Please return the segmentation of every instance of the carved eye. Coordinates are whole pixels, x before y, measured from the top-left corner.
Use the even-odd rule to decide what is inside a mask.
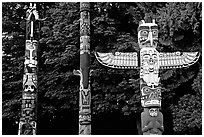
[[[157,109],[151,108],[149,111],[150,114],[154,114],[152,115],[155,116],[157,115]]]
[[[33,85],[31,85],[31,89],[35,89],[35,86]]]
[[[25,89],[29,88],[28,87],[28,85],[25,85]]]
[[[150,112],[153,113],[156,111],[154,109],[150,109]]]
[[[32,43],[30,41],[26,41],[26,45],[30,45]]]
[[[151,57],[149,55],[145,55],[144,54],[143,59],[149,59]]]
[[[157,92],[161,92],[161,89],[159,88],[157,88]]]
[[[143,92],[147,94],[148,92],[149,94],[149,90],[150,91],[148,87],[144,87],[143,90]]]
[[[36,46],[37,46],[37,42],[33,42],[33,45]]]
[[[158,31],[157,30],[153,30],[152,33],[153,35],[157,35],[158,33]]]
[[[141,35],[148,35],[148,31],[144,30],[142,32],[141,30]]]
[[[152,57],[153,59],[157,59],[157,55],[155,54],[153,54]]]

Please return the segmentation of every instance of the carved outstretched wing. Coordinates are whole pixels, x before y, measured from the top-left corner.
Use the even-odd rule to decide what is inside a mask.
[[[193,64],[198,60],[200,55],[199,52],[174,52],[172,53],[159,53],[159,63],[160,69],[165,69],[178,68],[187,67]]]
[[[124,69],[137,69],[138,65],[138,54],[136,52],[128,53],[117,52],[113,53],[103,53],[95,52],[95,55],[97,59],[102,65],[113,68]]]

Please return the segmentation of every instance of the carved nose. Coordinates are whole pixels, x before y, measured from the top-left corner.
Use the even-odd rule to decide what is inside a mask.
[[[157,94],[153,92],[152,94],[151,92],[150,98],[152,99],[156,99],[157,98]]]
[[[153,46],[153,42],[152,33],[150,30],[148,37],[148,41],[150,41],[150,46]]]
[[[153,63],[153,59],[151,58],[150,57],[149,63],[152,64]]]

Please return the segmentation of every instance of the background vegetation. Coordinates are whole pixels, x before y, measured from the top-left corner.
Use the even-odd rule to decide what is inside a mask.
[[[113,52],[117,51],[126,52],[135,52],[140,50],[137,41],[137,28],[140,20],[144,19],[147,21],[154,18],[159,26],[159,43],[157,50],[161,52],[188,51],[198,51],[202,54],[202,3],[197,3],[134,3],[130,2],[126,3],[107,3],[91,3],[91,69],[94,71],[91,77],[92,111],[92,134],[100,135],[109,134],[141,134],[140,127],[140,116],[142,109],[140,102],[139,77],[139,70],[118,70],[107,68],[99,64],[95,58],[93,53],[96,51],[105,52]],[[41,23],[39,45],[38,101],[38,109],[37,134],[78,134],[78,108],[79,86],[79,77],[73,75],[73,69],[79,69],[79,20],[80,16],[79,11],[79,3],[49,3],[37,3],[37,7],[41,18],[47,17],[47,20]],[[18,124],[20,117],[22,88],[24,56],[25,48],[25,19],[26,7],[29,3],[8,3],[2,3],[2,52],[2,129],[2,134],[17,134]],[[160,70],[161,82],[164,89],[162,93],[162,112],[164,116],[164,125],[165,129],[164,134],[202,134],[202,56],[199,61],[188,68],[165,70]],[[130,83],[128,79],[136,79],[136,84]]]

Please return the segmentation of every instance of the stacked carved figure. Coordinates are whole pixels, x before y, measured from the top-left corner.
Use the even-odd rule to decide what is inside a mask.
[[[37,28],[37,20],[39,19],[37,10],[36,9],[36,4],[32,5],[32,3],[31,3],[26,15],[26,34],[25,53],[24,71],[23,78],[23,82],[22,101],[21,112],[21,116],[19,124],[18,135],[35,135],[36,133],[36,109],[37,89],[37,63],[38,65],[37,58],[37,51],[38,47],[37,34],[36,30]]]
[[[187,67],[193,64],[198,60],[199,56],[199,52],[176,52],[168,53],[158,52],[156,49],[158,41],[158,26],[155,22],[155,20],[152,21],[152,23],[147,23],[143,20],[139,23],[138,32],[138,41],[140,49],[139,54],[137,52],[127,53],[118,52],[114,53],[102,53],[96,52],[95,54],[97,59],[101,64],[111,68],[124,69],[135,69],[140,68],[140,80],[141,100],[141,104],[143,108],[143,112],[141,114],[141,123],[143,135],[160,135],[164,132],[163,119],[163,115],[160,111],[161,107],[161,90],[159,73],[159,69],[167,69],[176,68]]]
[[[80,70],[74,70],[74,74],[80,76],[80,83],[79,102],[79,135],[90,135],[91,133],[91,98],[90,79],[90,12],[90,4],[87,2],[81,2],[80,5]]]

